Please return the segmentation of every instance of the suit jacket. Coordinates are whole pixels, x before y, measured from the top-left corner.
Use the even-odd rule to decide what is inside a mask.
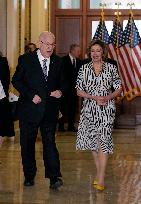
[[[83,65],[88,63],[92,60],[88,58],[82,60],[82,65]]]
[[[117,67],[118,67],[117,62],[116,60],[109,58],[107,58],[106,61],[107,62],[116,66]]]
[[[64,95],[67,88],[67,85],[66,80],[64,76],[64,72],[61,58],[56,55],[53,54],[50,58],[50,63],[47,81],[45,81],[44,75],[36,51],[32,52],[34,53],[27,53],[22,56],[20,56],[16,70],[16,71],[13,77],[12,82],[13,86],[18,90],[20,94],[19,99],[19,119],[22,120],[26,120],[34,122],[40,122],[43,117],[45,117],[46,121],[50,123],[56,122],[57,121],[60,102],[60,99],[55,98],[50,96],[50,92],[57,90],[61,90]],[[35,95],[39,95],[40,96],[42,101],[38,104],[33,104],[32,100]]]
[[[64,67],[67,80],[68,81],[69,91],[72,90],[76,89],[75,88],[77,78],[78,72],[82,64],[81,60],[77,58],[76,59],[76,67],[74,68],[73,66],[70,58],[69,55],[65,55],[67,56],[62,57]]]
[[[7,58],[5,57],[1,57],[0,55],[0,79],[2,83],[4,90],[5,93],[8,98],[8,93],[10,81],[10,74]]]

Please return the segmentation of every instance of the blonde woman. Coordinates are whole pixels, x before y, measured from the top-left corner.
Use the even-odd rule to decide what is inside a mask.
[[[81,112],[79,125],[78,129],[77,136],[76,148],[80,150],[91,150],[95,162],[97,173],[93,185],[98,190],[104,190],[104,180],[106,167],[109,154],[113,153],[112,129],[115,117],[115,105],[114,98],[120,95],[122,88],[121,81],[119,76],[118,71],[116,66],[105,61],[104,62],[105,50],[105,44],[99,40],[90,42],[89,51],[89,56],[91,61],[83,65],[80,70],[78,74],[77,83],[76,87],[78,96],[84,98],[83,105]],[[114,87],[114,91],[112,93],[112,87]]]

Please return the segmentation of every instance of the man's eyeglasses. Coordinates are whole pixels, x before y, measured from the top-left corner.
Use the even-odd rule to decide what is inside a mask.
[[[56,46],[55,45],[55,43],[49,44],[51,43],[45,43],[42,41],[40,41],[41,43],[48,47]]]

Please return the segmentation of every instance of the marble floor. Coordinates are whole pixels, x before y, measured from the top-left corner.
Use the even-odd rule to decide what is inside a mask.
[[[110,157],[107,170],[106,179],[106,188],[104,192],[100,193],[93,188],[92,183],[95,173],[95,167],[90,152],[75,152],[75,141],[76,137],[74,133],[69,132],[61,133],[57,133],[56,139],[60,155],[62,171],[63,175],[64,185],[59,191],[53,191],[49,190],[49,183],[47,179],[44,179],[44,170],[42,158],[42,147],[40,135],[38,137],[36,145],[36,154],[38,170],[35,182],[35,186],[31,187],[23,187],[23,175],[21,163],[20,150],[18,132],[16,136],[15,144],[12,144],[6,139],[0,151],[0,204],[141,204],[141,135],[137,137],[134,130],[114,130],[113,136],[115,145],[115,149],[114,154]]]

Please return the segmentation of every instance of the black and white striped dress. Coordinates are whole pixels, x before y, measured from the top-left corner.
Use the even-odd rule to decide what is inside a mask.
[[[100,147],[104,153],[109,153],[107,154],[113,153],[112,131],[115,115],[115,106],[114,99],[110,100],[106,106],[99,106],[95,100],[85,98],[83,102],[82,110],[81,111],[80,120],[78,128],[76,145],[76,149],[98,151]],[[89,62],[81,67],[78,75],[76,87],[77,89],[82,90],[92,95],[97,96],[106,96],[111,92],[111,88],[118,89],[121,87],[121,82],[118,71],[116,66],[107,62],[103,62],[102,70],[97,77],[93,69],[93,63]]]

